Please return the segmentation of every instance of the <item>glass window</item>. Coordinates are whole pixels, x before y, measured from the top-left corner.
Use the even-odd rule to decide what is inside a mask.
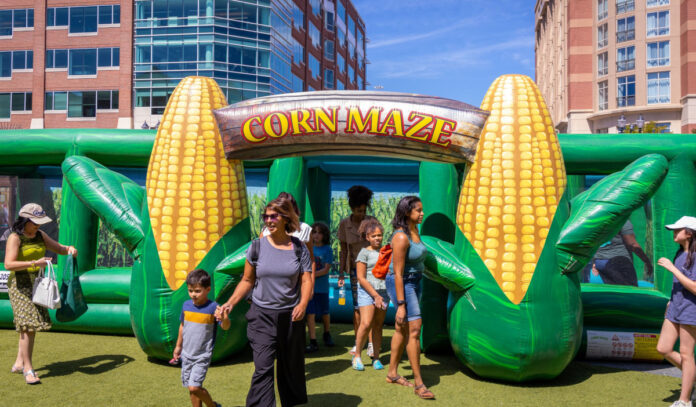
[[[339,79],[337,79],[336,84],[337,85],[336,88],[338,90],[344,90],[345,88],[345,86],[343,82]]]
[[[310,5],[313,13],[318,16],[320,15],[321,10],[320,5],[320,1],[322,0],[309,0]]]
[[[62,111],[67,110],[67,92],[45,92],[45,110]]]
[[[669,122],[657,122],[659,123],[655,123],[656,131],[656,132],[661,133],[670,133],[671,131],[671,123]]]
[[[68,50],[63,49],[65,50],[54,50],[54,68],[67,68],[68,66]]]
[[[635,17],[631,17],[623,18],[617,20],[617,42],[629,41],[635,39]]]
[[[635,104],[635,75],[628,75],[630,76],[620,77],[617,80],[617,107],[634,106]]]
[[[0,52],[0,77],[11,77],[12,73],[12,51],[6,51],[4,52]]]
[[[11,102],[11,94],[9,93],[0,93],[0,118],[4,118],[6,119],[11,117],[11,112],[10,108]]]
[[[97,32],[97,16],[98,6],[90,6],[88,7],[70,7],[70,16],[69,33],[88,33]]]
[[[597,45],[598,49],[605,48],[608,44],[608,24],[606,23],[599,26],[598,25],[597,32],[597,41],[598,39]]]
[[[318,60],[310,53],[308,53],[308,63],[310,70],[312,73],[312,77],[318,79],[321,75],[320,64]]]
[[[293,26],[298,30],[302,30],[304,26],[304,14],[302,10],[295,4],[293,2]]]
[[[328,60],[333,61],[334,59],[334,44],[333,40],[325,40],[324,43],[324,57]]]
[[[245,65],[254,66],[257,64],[256,57],[256,50],[254,49],[243,48],[242,51],[242,64]]]
[[[13,27],[16,28],[25,28],[27,25],[27,10],[25,9],[16,9],[12,11],[14,16],[13,19]]]
[[[346,10],[341,0],[337,0],[336,2],[337,12],[338,17],[344,22],[346,21]]]
[[[661,41],[663,42],[647,43],[647,67],[666,66],[670,64],[670,41]]]
[[[32,92],[19,92],[17,93],[11,93],[11,109],[14,113],[14,111],[31,111],[32,107]]]
[[[97,61],[97,49],[71,49],[69,52],[69,75],[96,75]]]
[[[670,1],[668,0],[647,0],[646,2],[646,6],[649,7],[654,7],[666,5],[669,5]]]
[[[347,27],[348,33],[353,34],[351,35],[355,36],[355,23],[352,17],[348,16],[347,21]]]
[[[598,60],[597,58],[598,64],[598,75],[600,76],[607,75],[608,73],[608,54],[609,53],[605,52],[603,53],[598,55]]]
[[[97,110],[105,110],[116,109],[118,108],[113,106],[113,92],[119,93],[115,91],[105,90],[107,91],[97,91]],[[118,98],[116,96],[116,101]]]
[[[99,48],[98,51],[98,66],[101,67],[109,67],[113,64],[111,62],[112,53],[111,48]]]
[[[341,74],[345,72],[345,60],[343,56],[339,53],[337,53],[337,63],[336,63],[339,74]]]
[[[302,64],[304,61],[304,48],[297,40],[293,39],[293,62],[298,65]]]
[[[668,35],[670,31],[669,16],[669,10],[646,14],[647,16],[647,37],[659,36],[662,35]]]
[[[343,32],[343,28],[339,27],[339,28],[337,31],[338,44],[342,46],[345,46],[346,40],[346,35],[344,31]]]
[[[325,14],[325,26],[327,30],[333,32],[335,29],[335,18],[334,13],[330,11],[326,11]]]
[[[58,8],[48,8],[47,11],[47,23],[46,23],[48,27],[53,26],[59,27],[68,26],[69,18],[69,7],[60,7]]]
[[[355,81],[355,73],[353,67],[349,64],[347,69],[348,71],[348,81],[352,83],[353,82]]]
[[[602,20],[608,16],[608,0],[598,0],[597,5],[598,3],[598,20]]]
[[[311,41],[312,45],[313,45],[318,48],[320,47],[320,33],[319,29],[315,26],[313,22],[309,21],[309,34]]]
[[[99,6],[98,13],[98,23],[101,25],[116,24],[120,24],[120,5],[107,5],[103,6]]]
[[[68,112],[67,116],[70,118],[75,117],[96,117],[96,91],[70,91],[68,94]]]
[[[303,91],[303,87],[304,81],[300,78],[294,74],[292,76],[292,91],[295,92],[301,92]]]
[[[618,48],[617,51],[617,72],[635,69],[635,46],[628,46],[630,47]]]
[[[0,10],[0,36],[12,36],[12,17],[13,13],[12,10]]]
[[[616,7],[616,13],[619,14],[629,12],[634,10],[635,8],[635,1],[633,0],[617,0]]]
[[[608,81],[604,81],[599,83],[598,84],[598,106],[599,110],[606,110],[608,107]]]
[[[325,69],[324,72],[324,88],[327,89],[334,89],[334,71],[330,69]]]
[[[647,104],[670,103],[670,71],[665,72],[647,73]]]

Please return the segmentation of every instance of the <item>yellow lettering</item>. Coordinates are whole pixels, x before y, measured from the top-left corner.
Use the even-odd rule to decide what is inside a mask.
[[[270,114],[265,118],[263,127],[266,134],[271,137],[276,138],[280,138],[286,135],[288,131],[289,125],[288,118],[283,113],[275,112]],[[274,118],[280,127],[280,131],[276,133],[274,126]]]
[[[361,116],[360,111],[357,107],[349,108],[345,132],[350,133],[364,133],[367,127],[369,120],[370,126],[369,132],[374,133],[378,133],[378,128],[380,112],[380,109],[376,107],[372,107],[364,117]]]
[[[304,109],[297,110],[291,110],[291,121],[293,130],[292,135],[299,135],[304,134],[319,133],[320,131],[314,128],[306,122],[312,117],[311,111]],[[302,129],[299,129],[301,125]]]
[[[337,129],[337,111],[338,107],[330,107],[331,112],[330,117],[324,109],[320,108],[315,109],[315,121],[317,125],[317,132],[323,124],[325,130],[331,133],[336,133]]]
[[[420,118],[420,120],[415,121],[406,132],[405,137],[414,139],[416,140],[425,141],[430,134],[427,132],[421,135],[418,134],[421,130],[429,126],[433,119],[432,117],[427,115],[415,112],[411,112],[408,118],[411,122],[417,119],[415,118]]]
[[[450,144],[450,140],[448,139],[440,141],[441,136],[444,137],[449,137],[456,126],[456,122],[439,118],[435,118],[435,122],[430,143],[446,147]],[[448,128],[444,127],[448,125]]]
[[[397,136],[403,137],[403,123],[402,114],[401,110],[395,109],[390,111],[384,121],[379,133],[388,134],[387,128],[391,128],[393,130],[392,135]]]
[[[261,125],[261,121],[260,116],[254,116],[249,118],[243,123],[242,130],[242,136],[248,141],[253,143],[257,143],[262,141],[267,138],[264,136],[260,138],[255,137],[251,129],[251,127],[255,121],[259,125]]]

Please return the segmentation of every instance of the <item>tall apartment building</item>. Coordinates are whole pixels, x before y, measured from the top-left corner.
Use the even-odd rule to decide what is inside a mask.
[[[559,131],[570,133],[616,133],[618,120],[623,116],[629,125],[641,118],[646,122],[654,121],[666,131],[687,133],[696,128],[696,15],[696,2],[688,0],[537,0],[535,8],[536,20],[535,27],[536,81],[549,106],[549,110]]]
[[[201,75],[215,78],[225,93],[229,103],[265,95],[297,91],[327,89],[365,89],[365,27],[350,0],[3,0],[0,4],[0,128],[137,128],[156,125],[174,88],[184,76]]]

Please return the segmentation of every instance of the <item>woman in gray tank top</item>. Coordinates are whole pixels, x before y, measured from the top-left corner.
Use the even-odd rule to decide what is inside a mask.
[[[420,238],[418,226],[423,220],[423,206],[420,198],[413,196],[406,196],[399,201],[392,224],[394,231],[391,242],[393,251],[390,269],[385,280],[387,291],[391,300],[397,307],[395,322],[395,331],[391,344],[391,353],[389,369],[386,380],[389,383],[412,387],[414,384],[410,382],[398,374],[397,369],[405,347],[413,373],[415,383],[414,390],[416,395],[424,399],[434,399],[433,393],[427,389],[422,379],[420,365],[420,334],[422,322],[419,304],[420,286],[427,250]]]

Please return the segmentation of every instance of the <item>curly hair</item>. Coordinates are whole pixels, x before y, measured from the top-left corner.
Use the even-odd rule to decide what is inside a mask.
[[[348,204],[351,209],[359,207],[363,205],[370,206],[371,200],[373,196],[373,191],[366,187],[361,185],[354,185],[348,189],[347,193],[348,197]]]
[[[375,229],[379,229],[384,234],[384,227],[377,219],[373,217],[369,217],[361,222],[359,227],[358,232],[362,240],[367,240],[367,235]]]

